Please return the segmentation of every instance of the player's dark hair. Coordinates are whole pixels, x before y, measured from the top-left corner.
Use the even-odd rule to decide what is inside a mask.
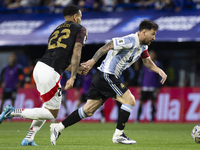
[[[154,22],[150,20],[145,19],[145,20],[142,21],[139,26],[139,31],[141,31],[145,29],[152,30],[150,29],[154,29],[156,32],[158,29],[158,25]]]
[[[69,5],[71,6],[66,6],[63,11],[63,14],[64,18],[66,16],[72,16],[79,13],[79,8],[78,7],[74,5]]]

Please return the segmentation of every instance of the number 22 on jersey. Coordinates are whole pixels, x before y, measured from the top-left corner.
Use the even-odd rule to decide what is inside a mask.
[[[59,37],[58,36],[60,32],[60,31],[59,30],[55,31],[52,35],[52,37],[49,41],[48,45],[48,49],[52,49],[60,47],[65,48],[68,46],[64,43],[61,43],[62,39],[67,39],[70,35],[70,30],[68,29],[63,29],[61,32],[61,33],[65,33],[65,34]],[[57,42],[57,44],[53,43],[55,44],[51,44],[52,40],[54,40],[54,38]]]

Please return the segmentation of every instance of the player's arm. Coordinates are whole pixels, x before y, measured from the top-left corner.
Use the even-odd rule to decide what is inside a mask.
[[[94,66],[94,65],[101,57],[107,53],[108,53],[108,51],[114,48],[113,41],[109,41],[111,42],[107,43],[103,46],[94,54],[93,58],[84,63],[80,64],[84,66],[89,70]]]
[[[71,62],[71,78],[76,79],[76,75],[79,67],[81,56],[82,48],[82,44],[78,42],[76,42],[74,48],[72,57]]]
[[[81,57],[82,48],[84,44],[86,39],[87,39],[87,30],[82,26],[80,30],[78,32],[76,38],[75,44],[73,50],[73,52],[71,60],[71,76],[69,80],[67,82],[65,88],[65,90],[67,90],[73,87],[75,79],[76,79],[76,75],[78,71],[79,66]]]
[[[144,65],[150,70],[155,72],[159,74],[162,78],[160,82],[161,82],[163,85],[166,80],[167,76],[163,70],[156,66],[154,62],[152,61],[150,57],[142,59]]]
[[[86,67],[80,66],[79,65],[77,73],[81,75],[85,75],[83,71],[85,68]],[[65,69],[65,71],[67,71],[71,72],[71,65],[69,65],[68,68]]]
[[[120,38],[116,37],[118,38],[113,38],[110,42],[106,44],[98,50],[95,54],[92,59],[91,59],[85,63],[80,64],[83,65],[90,70],[98,60],[110,50],[112,49],[118,51],[124,50],[125,49],[129,49],[133,47],[134,45],[133,46],[134,37],[133,37],[129,35],[130,36],[125,36]]]
[[[95,63],[104,55],[110,50],[114,48],[113,43],[113,41],[109,41],[111,42],[107,43],[98,50],[94,55],[92,59],[96,62]]]
[[[74,46],[73,53],[71,60],[71,76],[69,80],[67,82],[65,88],[65,90],[67,90],[73,87],[74,82],[76,78],[76,74],[77,74],[80,62],[82,49],[82,44],[78,42],[76,42]]]

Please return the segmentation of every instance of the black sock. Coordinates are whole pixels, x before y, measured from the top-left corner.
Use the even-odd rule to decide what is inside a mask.
[[[154,121],[156,110],[155,104],[154,106],[153,104],[152,111],[152,121]]]
[[[100,112],[101,112],[102,117],[104,117],[104,112],[103,107]]]
[[[122,104],[120,102],[116,101],[116,102],[118,109],[118,117],[119,115],[120,109]],[[117,120],[116,121],[117,123]]]
[[[138,122],[139,121],[142,110],[142,106],[139,106],[137,117]]]
[[[122,109],[120,109],[119,112],[118,121],[117,125],[117,129],[122,130],[125,128],[125,123],[127,122],[130,115],[130,113]]]
[[[62,123],[65,127],[65,128],[74,124],[80,121],[81,120],[82,120],[79,115],[78,113],[78,109],[76,110],[72,113],[64,120],[63,119]]]

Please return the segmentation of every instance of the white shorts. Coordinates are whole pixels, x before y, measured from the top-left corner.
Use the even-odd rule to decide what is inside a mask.
[[[44,63],[39,61],[34,68],[33,73],[33,77],[35,81],[36,85],[36,87],[43,101],[43,106],[47,107],[46,108],[55,110],[56,109],[60,109],[60,107],[62,99],[60,80],[61,78],[60,74],[56,72],[53,68],[49,66]]]

